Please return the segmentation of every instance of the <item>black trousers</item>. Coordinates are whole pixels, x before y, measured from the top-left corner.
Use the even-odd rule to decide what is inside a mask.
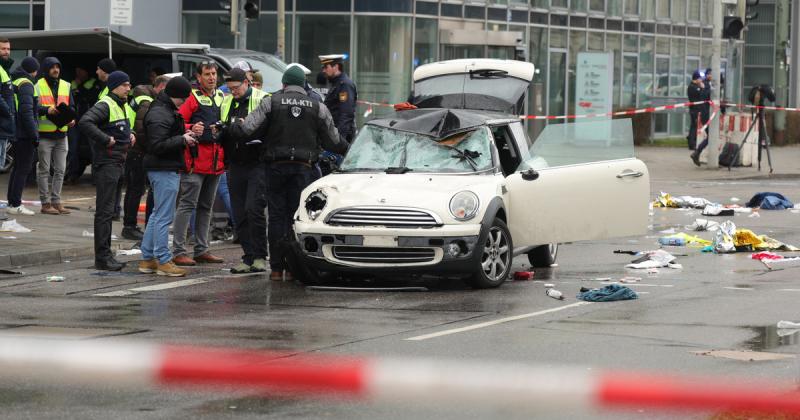
[[[123,164],[109,163],[110,164],[95,165],[93,168],[96,190],[96,210],[94,218],[94,235],[95,261],[104,261],[113,257],[111,250],[112,220],[114,216],[114,210],[118,185],[124,171]]]
[[[255,259],[265,259],[268,254],[267,245],[267,227],[265,209],[267,204],[265,194],[265,172],[262,164],[256,162],[248,164],[230,163],[228,171],[228,185],[237,235],[244,253],[242,259],[245,264],[251,265]]]
[[[281,271],[286,269],[285,259],[286,255],[286,241],[292,240],[292,218],[299,205],[301,191],[313,181],[313,167],[298,163],[281,163],[269,162],[265,164],[266,184],[266,193],[268,212],[268,238],[270,254],[270,266],[273,271]]]
[[[133,228],[137,226],[138,209],[146,188],[146,173],[143,167],[143,154],[137,151],[129,151],[125,164],[125,193],[123,207],[124,214],[123,223],[125,227]]]
[[[36,156],[36,147],[34,144],[34,139],[28,139],[20,138],[15,141],[11,153],[14,159],[14,165],[10,174],[7,193],[8,205],[11,207],[17,207],[21,205],[22,195],[27,179],[33,168],[33,163]]]

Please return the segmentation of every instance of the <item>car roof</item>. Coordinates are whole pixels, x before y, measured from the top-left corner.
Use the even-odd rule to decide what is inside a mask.
[[[466,131],[482,126],[519,121],[519,117],[507,114],[483,111],[443,108],[421,108],[410,110],[400,111],[388,117],[369,121],[366,125],[370,125],[428,136],[438,140]]]

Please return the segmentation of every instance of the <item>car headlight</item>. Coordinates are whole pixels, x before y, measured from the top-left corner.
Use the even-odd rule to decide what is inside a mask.
[[[455,219],[462,221],[470,220],[477,214],[479,207],[479,200],[476,194],[470,191],[462,191],[455,194],[450,200],[449,207],[450,212]]]
[[[305,208],[310,219],[315,220],[321,213],[327,203],[327,197],[322,190],[316,190],[307,197],[305,201]]]

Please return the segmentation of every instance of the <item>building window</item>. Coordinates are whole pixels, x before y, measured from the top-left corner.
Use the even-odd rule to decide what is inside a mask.
[[[651,98],[654,93],[654,80],[653,76],[654,68],[654,53],[655,51],[654,38],[650,36],[642,36],[640,40],[639,71],[639,78],[638,82],[640,99],[638,105],[646,105],[651,103]]]
[[[566,8],[568,7],[568,0],[551,0],[551,7]]]
[[[639,0],[623,0],[625,1],[624,6],[624,13],[627,15],[639,15]]]
[[[589,10],[592,11],[601,12],[605,11],[605,0],[590,0],[589,3]]]
[[[613,71],[613,92],[612,105],[614,109],[618,109],[620,102],[620,74],[621,52],[621,36],[617,33],[606,33],[606,50],[611,52],[613,55],[614,70]]]
[[[529,43],[530,55],[529,61],[534,64],[535,68],[539,70],[538,73],[534,73],[528,96],[529,102],[528,113],[532,115],[546,115],[546,86],[548,71],[547,67],[548,51],[548,32],[547,28],[541,27],[530,27],[530,43]],[[531,120],[528,125],[529,135],[534,140],[544,128],[546,124],[544,120]]]
[[[657,0],[656,9],[656,18],[663,20],[670,18],[670,0]]]
[[[622,15],[622,6],[623,0],[606,0],[606,12],[608,16],[618,17]]]
[[[692,22],[699,22],[701,19],[701,9],[700,0],[688,0],[688,8],[687,21]]]
[[[230,32],[230,26],[219,23],[219,17],[227,14],[220,13],[206,14],[187,13],[183,15],[183,39],[185,43],[191,43],[208,44],[218,48],[234,48],[234,37]]]
[[[297,15],[296,19],[297,31],[297,47],[296,60],[310,69],[318,69],[320,65],[318,55],[350,53],[350,15]],[[345,61],[344,70],[348,72],[352,62]],[[310,82],[316,81],[311,78]]]
[[[435,19],[427,19],[417,18],[415,22],[415,37],[413,67],[421,65],[434,62],[438,60],[438,21]]]
[[[264,52],[277,55],[277,15],[273,14],[263,14],[256,20],[249,20],[247,28],[247,48],[252,50]],[[285,20],[285,56],[280,58],[288,63],[291,56],[292,47],[292,20],[289,15]],[[307,67],[309,63],[304,63]]]
[[[10,4],[6,5],[0,5],[0,28],[7,29],[29,29],[30,19],[29,8],[29,4]]]
[[[571,0],[570,3],[570,8],[572,11],[581,12],[586,12],[587,10],[587,0]]]
[[[353,73],[359,92],[359,97],[369,101],[396,103],[406,100],[409,94],[412,64],[411,55],[412,46],[411,41],[411,18],[400,16],[356,16],[354,20],[355,38],[353,56],[354,69]],[[385,112],[390,112],[391,108],[375,110],[375,115],[379,116]]]
[[[672,0],[671,5],[672,9],[671,16],[673,22],[682,23],[686,21],[686,0]]]

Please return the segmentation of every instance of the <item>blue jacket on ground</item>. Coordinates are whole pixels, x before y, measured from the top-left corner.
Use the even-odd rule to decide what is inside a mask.
[[[576,297],[582,300],[592,302],[607,302],[621,300],[637,299],[638,297],[637,293],[628,287],[617,284],[611,284],[599,289],[594,289],[580,293]]]
[[[747,203],[747,207],[759,207],[765,210],[781,210],[793,208],[794,204],[781,194],[772,192],[761,192],[753,196]]]

